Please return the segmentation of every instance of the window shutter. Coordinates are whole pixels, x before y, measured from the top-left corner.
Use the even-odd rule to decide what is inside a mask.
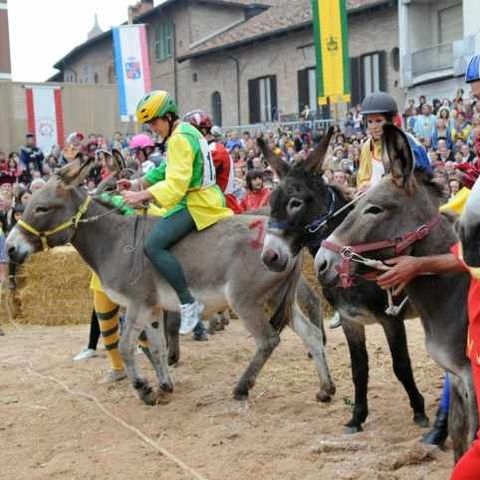
[[[277,91],[277,87],[276,76],[274,75],[270,77],[271,100],[271,115],[272,121],[278,120],[278,110]]]
[[[259,83],[258,79],[253,79],[248,81],[249,106],[249,123],[253,124],[255,123],[259,123],[260,119],[260,108],[259,87]]]
[[[297,71],[298,87],[298,104],[299,102],[298,112],[301,113],[305,106],[309,104],[309,84],[308,69],[306,69]]]
[[[362,85],[361,62],[360,57],[351,57],[350,60],[351,84],[351,104],[354,106],[362,102],[362,94],[363,90]]]
[[[387,80],[387,56],[386,51],[383,51],[379,52],[379,62],[380,90],[385,91],[385,93],[388,89]]]

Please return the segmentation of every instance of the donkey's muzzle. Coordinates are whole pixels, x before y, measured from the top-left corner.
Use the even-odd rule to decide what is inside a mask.
[[[288,258],[287,258],[278,251],[274,249],[270,248],[264,251],[262,255],[262,260],[268,269],[275,272],[281,272],[285,271],[288,262]]]

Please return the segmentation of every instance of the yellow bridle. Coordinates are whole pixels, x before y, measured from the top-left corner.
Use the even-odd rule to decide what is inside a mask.
[[[51,230],[45,231],[40,231],[36,229],[23,220],[22,219],[17,222],[18,227],[19,226],[29,233],[35,236],[40,238],[42,245],[43,250],[46,251],[50,248],[48,244],[48,237],[50,237],[69,228],[73,227],[75,231],[82,218],[85,214],[92,200],[92,196],[87,196],[83,202],[80,206],[76,214],[71,218],[55,228]]]

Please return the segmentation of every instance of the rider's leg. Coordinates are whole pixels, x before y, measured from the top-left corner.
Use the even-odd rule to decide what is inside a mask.
[[[435,421],[432,429],[423,436],[422,442],[433,445],[443,445],[448,435],[448,421],[450,398],[450,382],[448,373],[446,373],[444,378],[443,389],[439,407],[437,411]]]
[[[452,472],[451,479],[449,480],[475,480],[479,478],[480,466],[480,440],[477,433],[477,439],[472,443],[467,451],[461,459],[456,464]],[[476,394],[479,413],[480,418],[480,367],[475,360],[472,360],[472,372]]]
[[[124,366],[118,350],[119,337],[118,330],[118,316],[119,306],[111,301],[105,293],[98,290],[94,290],[94,306],[98,319],[102,340],[104,346],[111,364],[112,370],[115,374],[119,374],[124,372]],[[116,375],[118,377],[122,375]]]
[[[146,240],[144,249],[146,255],[158,271],[174,290],[178,296],[181,306],[180,310],[182,319],[182,324],[180,329],[180,333],[187,333],[193,329],[200,319],[200,315],[203,307],[196,301],[189,291],[183,270],[178,260],[168,249],[189,233],[195,229],[195,224],[193,219],[188,210],[185,208],[177,212],[166,218],[161,218],[154,227]]]

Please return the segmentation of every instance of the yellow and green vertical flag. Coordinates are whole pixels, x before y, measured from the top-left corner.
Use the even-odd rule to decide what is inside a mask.
[[[315,41],[318,103],[324,106],[330,99],[330,103],[350,102],[350,75],[348,45],[348,29],[346,5],[346,0],[312,0],[312,5]]]

